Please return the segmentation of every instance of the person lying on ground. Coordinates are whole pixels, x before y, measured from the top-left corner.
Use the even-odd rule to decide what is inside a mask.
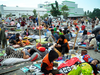
[[[90,62],[89,63],[93,69],[95,75],[100,75],[97,70],[97,69],[96,65],[99,64],[99,60],[95,59]]]
[[[69,45],[68,41],[66,40],[68,39],[65,39],[64,35],[60,35],[60,36],[57,42],[54,47],[60,52],[61,52],[63,56],[65,54],[63,53],[68,53],[70,48]]]
[[[6,50],[7,57],[6,55],[5,58],[11,58],[11,57],[15,58],[13,57],[17,58],[21,58],[28,59],[30,57],[36,52],[33,48],[29,49],[24,49],[20,51],[21,50],[18,50],[16,51],[9,47],[7,47]]]

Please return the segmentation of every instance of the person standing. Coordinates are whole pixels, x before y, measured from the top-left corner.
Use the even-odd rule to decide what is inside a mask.
[[[85,29],[85,25],[82,25],[81,28],[83,31]]]
[[[25,23],[26,25],[25,19],[24,17],[21,23],[22,30],[24,31]]]
[[[96,20],[92,19],[92,31],[95,25],[95,21]]]
[[[96,25],[100,24],[99,23],[99,20],[96,16],[95,19],[96,17],[95,24]]]

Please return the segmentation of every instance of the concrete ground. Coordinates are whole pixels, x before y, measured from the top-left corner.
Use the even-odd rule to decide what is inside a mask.
[[[100,53],[98,52],[93,51],[95,50],[90,50],[79,48],[79,53],[81,53],[81,50],[87,50],[89,55],[94,59],[96,59],[100,60]],[[20,70],[15,70],[17,71],[8,72],[10,73],[2,74],[3,75],[31,75],[31,73],[26,73],[26,74]]]
[[[80,47],[78,53],[81,53],[81,50],[87,50],[89,55],[94,59],[96,59],[100,60],[100,53],[98,52],[93,51],[95,50],[89,50],[81,48]],[[26,74],[19,69],[20,70],[17,70],[3,74],[1,75],[33,75],[30,73],[26,73]]]

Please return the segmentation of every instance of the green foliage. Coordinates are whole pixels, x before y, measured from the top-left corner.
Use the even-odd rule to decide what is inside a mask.
[[[0,18],[2,16],[0,11]]]
[[[34,17],[38,17],[37,16],[35,8],[33,11],[34,15]]]
[[[64,18],[66,19],[68,17],[69,13],[68,12],[64,12],[62,13]]]
[[[44,19],[43,16],[40,16],[41,19]]]
[[[59,2],[55,1],[56,7],[59,11],[58,3]]]
[[[12,16],[11,12],[10,14],[6,15],[6,17],[12,17]]]
[[[44,14],[43,18],[49,17],[48,16],[48,14]]]
[[[57,17],[57,15],[61,15],[61,11],[60,13],[58,3],[56,0],[55,3],[56,7],[53,6],[53,4],[51,4],[52,9],[50,11],[52,16]]]
[[[25,18],[29,17],[27,15],[22,15],[21,17]]]
[[[65,19],[68,17],[69,13],[65,11],[68,11],[68,9],[69,11],[68,6],[64,5],[61,9],[62,12],[63,10],[62,14]]]
[[[88,15],[87,14],[86,10],[84,13],[84,16]]]
[[[68,7],[69,6],[64,5],[61,9],[61,11],[64,11],[62,12],[67,11],[69,10]]]
[[[49,14],[44,14],[45,15],[41,16],[39,17],[43,19],[49,16],[47,15]]]
[[[96,16],[100,19],[100,9],[96,8],[92,11],[94,12],[89,12],[89,13],[88,17],[93,18],[97,17]]]

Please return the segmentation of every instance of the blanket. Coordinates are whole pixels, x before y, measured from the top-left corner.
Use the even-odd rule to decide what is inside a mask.
[[[32,58],[25,59],[21,58],[10,58],[3,60],[1,63],[2,67],[4,65],[12,65],[16,63],[27,61],[28,61]]]

